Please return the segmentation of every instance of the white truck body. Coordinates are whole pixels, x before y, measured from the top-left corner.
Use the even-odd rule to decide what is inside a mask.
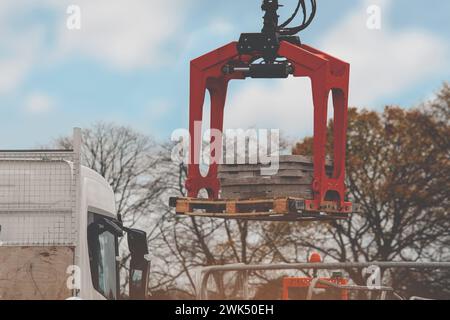
[[[82,299],[118,299],[118,274],[115,274],[117,287],[114,293],[106,294],[105,283],[96,284],[104,289],[102,294],[94,287],[91,272],[92,264],[88,246],[88,232],[89,216],[93,215],[117,221],[114,193],[104,178],[93,171],[80,165],[80,154],[81,132],[76,129],[74,133],[74,150],[62,151],[0,151],[0,299],[67,299],[75,296]],[[105,276],[107,268],[117,269],[116,257],[117,251],[107,247],[108,243],[102,240],[99,246],[102,253],[113,253],[114,263],[109,256],[109,267],[104,261],[99,265],[100,277]]]

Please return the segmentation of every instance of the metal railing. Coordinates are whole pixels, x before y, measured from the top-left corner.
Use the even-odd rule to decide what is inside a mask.
[[[312,300],[315,290],[319,284],[327,286],[327,287],[341,290],[354,291],[381,292],[380,300],[385,300],[387,296],[387,293],[391,293],[399,300],[405,300],[399,295],[398,295],[392,287],[382,286],[373,287],[354,285],[343,285],[322,279],[318,278],[313,278],[308,289],[306,300]]]
[[[75,127],[73,134],[73,149],[67,150],[0,150],[0,245],[8,246],[75,245],[78,238],[78,231],[80,187],[81,130]]]
[[[372,267],[378,267],[382,269],[397,269],[401,268],[412,269],[450,269],[450,262],[376,262],[354,263],[351,262],[347,263],[295,263],[263,265],[255,265],[235,264],[216,266],[210,266],[202,268],[200,272],[197,294],[197,300],[204,300],[208,299],[207,288],[209,277],[215,272],[242,272],[246,273],[250,271],[264,271],[287,270],[334,270],[357,269],[362,269]],[[245,283],[245,288],[249,283]],[[245,299],[249,299],[246,295]],[[248,292],[246,289],[244,292]]]

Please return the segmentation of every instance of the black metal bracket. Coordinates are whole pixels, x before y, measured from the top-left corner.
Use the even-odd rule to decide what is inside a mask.
[[[246,77],[261,79],[274,79],[279,78],[281,79],[286,78],[293,73],[294,69],[291,63],[287,61],[280,61],[282,62],[270,63],[255,63],[248,65],[241,66],[241,65],[231,62],[223,67],[223,74],[230,74],[236,72],[243,72]]]
[[[266,61],[274,61],[277,57],[277,55],[280,43],[278,38],[276,34],[256,33],[243,33],[240,37],[237,47],[239,54],[243,55],[256,53],[260,53]]]
[[[243,33],[240,37],[237,47],[239,54],[243,55],[250,54],[261,54],[265,61],[270,63],[274,61],[278,56],[278,52],[280,45],[280,41],[286,41],[293,44],[297,45],[301,45],[300,37],[296,36],[281,36],[277,34],[257,33]]]
[[[292,64],[287,61],[279,61],[278,58],[284,58],[278,54],[280,43],[284,41],[300,46],[301,42],[299,36],[293,35],[286,35],[280,34],[278,22],[279,17],[276,11],[281,7],[278,0],[263,0],[262,9],[265,13],[263,18],[264,22],[263,27],[260,33],[241,33],[237,46],[237,50],[240,55],[250,55],[256,58],[252,61],[262,58],[262,63],[255,62],[248,65],[242,65],[235,61],[232,61],[224,67],[223,71],[226,75],[235,72],[243,72],[246,77],[257,78],[286,78],[293,73],[293,69]]]
[[[286,41],[296,45],[301,45],[300,38],[297,36],[281,36],[277,34],[255,33],[242,33],[237,46],[238,53],[241,55],[251,55],[256,57],[260,56],[263,60],[263,63],[253,63],[247,66],[237,65],[231,62],[224,68],[224,73],[231,73],[237,71],[242,71],[247,77],[256,78],[286,78],[293,73],[293,66],[287,61],[276,61],[277,58],[283,58],[278,53],[281,41]]]

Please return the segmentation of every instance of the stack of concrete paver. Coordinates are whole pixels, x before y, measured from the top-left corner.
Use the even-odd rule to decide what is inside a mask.
[[[280,156],[279,161],[279,170],[271,172],[271,175],[265,175],[264,168],[269,168],[269,165],[255,164],[227,164],[219,166],[219,177],[221,184],[221,198],[226,199],[243,199],[266,198],[293,197],[298,197],[308,199],[312,199],[313,164],[311,157],[288,155],[290,156]],[[328,174],[332,172],[332,164],[328,160],[326,169]]]

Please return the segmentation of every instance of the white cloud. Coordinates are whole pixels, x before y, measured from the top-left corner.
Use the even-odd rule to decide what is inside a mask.
[[[176,33],[182,30],[183,17],[190,2],[182,0],[152,1],[146,0],[78,0],[74,3],[81,8],[81,30],[67,30],[66,21],[69,16],[65,11],[72,2],[61,0],[44,0],[27,4],[16,0],[1,0],[0,8],[0,94],[7,94],[19,87],[38,62],[42,64],[54,63],[58,59],[63,61],[74,55],[79,55],[94,59],[99,62],[120,70],[136,70],[142,67],[160,65],[176,52],[167,50],[165,46],[176,38]],[[57,18],[57,22],[37,21],[26,23],[18,28],[14,27],[15,23],[25,21],[24,17],[37,8],[54,13]],[[56,38],[51,45],[45,42],[47,36],[55,34],[56,29]]]
[[[238,81],[234,83],[239,87],[238,92],[232,94],[225,113],[225,128],[255,128],[278,129],[288,134],[302,135],[311,134],[313,126],[313,111],[311,87],[311,83],[309,79],[305,78],[299,78],[293,79],[291,78],[287,80],[272,80],[268,81],[246,80],[250,82],[244,83]]]
[[[207,28],[208,30],[211,34],[216,35],[225,36],[230,34],[235,31],[235,28],[233,24],[225,19],[221,18],[213,18],[215,19],[211,20]]]
[[[28,72],[32,68],[33,58],[28,54],[32,52],[27,50],[26,52],[18,51],[14,53],[14,56],[0,58],[0,94],[4,94],[9,92],[17,88],[17,86],[21,83]]]
[[[49,96],[45,94],[41,93],[34,93],[29,96],[28,97],[25,102],[25,111],[30,114],[41,114],[46,113],[52,110],[54,106],[54,102],[52,98]]]
[[[123,70],[137,69],[141,67],[158,65],[167,58],[168,54],[165,45],[172,40],[182,28],[183,11],[188,2],[181,0],[159,1],[137,0],[78,0],[77,4],[81,10],[81,30],[68,30],[65,23],[60,23],[61,27],[58,42],[58,53],[64,56],[68,54],[79,54],[89,56]],[[58,2],[52,1],[55,5],[59,6]]]
[[[408,29],[394,30],[389,23],[388,18],[390,1],[380,1],[382,19],[381,30],[371,30],[366,27],[367,16],[366,9],[369,4],[378,3],[371,0],[357,10],[352,12],[327,34],[322,40],[321,48],[327,52],[351,63],[350,104],[361,107],[370,106],[378,101],[378,99],[400,93],[444,68],[446,64],[447,49],[445,45],[446,41],[427,31],[416,29]]]
[[[446,41],[426,31],[409,29],[393,30],[388,22],[389,2],[372,0],[352,11],[334,26],[321,40],[318,49],[322,50],[351,63],[350,105],[362,107],[370,107],[394,94],[399,94],[440,71],[446,66],[447,49],[444,44]],[[305,132],[311,134],[313,125],[313,109],[311,99],[311,87],[305,84],[301,86],[290,78],[288,81],[272,82],[268,85],[254,80],[237,91],[230,101],[226,115],[226,126],[280,128],[290,135],[304,136]],[[366,27],[367,16],[366,9],[370,4],[379,4],[382,9],[382,29],[378,31],[370,30]]]
[[[10,26],[11,17],[23,9],[14,1],[3,1],[0,5],[0,94],[6,94],[16,89],[22,82],[37,60],[41,52],[44,35],[42,28],[37,26],[17,32]]]
[[[157,120],[161,120],[162,119],[170,113],[172,109],[172,105],[169,100],[161,99],[156,99],[158,100],[151,101],[148,106],[146,110],[146,117],[150,115],[150,119]]]
[[[223,17],[217,16],[211,18],[206,24],[193,30],[186,34],[183,38],[179,40],[182,45],[180,49],[181,49],[179,56],[180,58],[176,62],[182,66],[186,66],[186,61],[189,61],[193,58],[205,53],[205,52],[199,52],[199,48],[207,47],[211,50],[216,47],[224,45],[224,39],[228,39],[228,42],[236,40],[236,36],[239,36],[239,30],[237,30],[231,21]]]

